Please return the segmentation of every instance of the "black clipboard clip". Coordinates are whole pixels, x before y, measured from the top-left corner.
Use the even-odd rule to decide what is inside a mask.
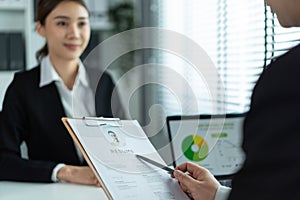
[[[96,117],[83,117],[82,119],[84,122],[86,126],[92,127],[105,126],[109,126],[118,127],[122,126],[121,120],[118,118],[112,118]]]

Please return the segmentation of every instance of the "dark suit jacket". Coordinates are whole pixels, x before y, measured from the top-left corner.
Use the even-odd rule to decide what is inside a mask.
[[[300,45],[291,50],[286,54],[278,58],[264,70],[254,89],[251,101],[250,110],[245,120],[244,127],[244,135],[243,148],[246,154],[246,159],[244,165],[240,171],[233,179],[233,188],[229,199],[234,200],[266,200],[287,199],[289,200],[300,199],[300,191],[299,187],[300,177],[300,78]]]
[[[55,83],[39,88],[40,74],[40,66],[29,71],[16,74],[6,93],[3,105],[3,109],[0,118],[0,180],[36,181],[41,182],[51,182],[51,176],[53,168],[59,163],[63,163],[73,165],[81,165],[73,142],[66,129],[61,121],[61,117],[65,116],[64,110]],[[109,108],[110,96],[108,93],[99,97],[103,105],[97,111],[99,115],[107,116],[111,116],[111,112]],[[21,159],[19,146],[23,140],[27,143],[29,160]],[[101,82],[110,88],[114,87],[112,80],[108,74],[104,74]]]

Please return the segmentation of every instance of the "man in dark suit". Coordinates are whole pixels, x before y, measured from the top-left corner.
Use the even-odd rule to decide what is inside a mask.
[[[300,191],[298,187],[300,176],[300,152],[298,149],[300,141],[299,121],[300,119],[300,91],[299,87],[300,67],[300,44],[282,56],[273,61],[270,65],[265,68],[254,89],[249,112],[246,117],[244,124],[244,131],[243,148],[246,154],[246,159],[242,168],[234,178],[232,185],[232,190],[229,196],[229,200],[277,200],[286,199],[291,200],[300,199]],[[221,187],[207,171],[199,166],[195,166],[189,163],[186,163],[177,167],[174,173],[175,177],[179,180],[183,190],[195,199],[225,199],[230,190],[220,195]],[[281,25],[285,27],[300,26],[300,0],[292,0],[288,1],[276,0],[267,0],[266,2],[276,14]],[[180,171],[188,171],[192,176],[187,175]]]
[[[282,199],[300,199],[300,193],[298,186],[300,178],[300,151],[298,149],[300,141],[300,129],[298,129],[300,117],[300,88],[298,90],[300,70],[300,46],[297,46],[284,55],[277,59],[264,70],[253,92],[252,99],[251,108],[245,120],[243,148],[246,154],[246,159],[243,167],[235,177],[232,185],[233,189],[229,199],[261,199],[265,200]]]

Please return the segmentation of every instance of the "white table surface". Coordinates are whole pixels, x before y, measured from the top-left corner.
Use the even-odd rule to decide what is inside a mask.
[[[79,185],[75,184],[65,183],[30,183],[16,182],[0,181],[0,199],[3,200],[68,200],[66,199],[75,200],[108,200],[103,190],[99,188],[92,186]]]

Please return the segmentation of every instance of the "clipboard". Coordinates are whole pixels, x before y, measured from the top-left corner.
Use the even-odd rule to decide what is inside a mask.
[[[71,136],[73,140],[83,155],[84,158],[88,165],[92,170],[98,180],[101,185],[102,188],[109,200],[111,200],[113,199],[108,189],[105,185],[103,181],[97,171],[94,165],[91,161],[86,151],[83,147],[81,143],[68,122],[68,119],[70,118],[64,117],[61,119],[66,128]],[[84,120],[84,118],[74,118],[72,119]],[[96,120],[98,120],[97,118]]]
[[[121,120],[117,118],[92,118],[88,117],[82,118],[69,118],[63,117],[62,121],[77,146],[82,153],[87,163],[94,173],[101,185],[108,199],[113,199],[117,200],[121,199],[136,200],[141,198],[145,200],[160,199],[189,199],[187,195],[181,190],[177,181],[171,178],[167,172],[158,167],[143,161],[136,157],[137,154],[142,155],[164,165],[166,165],[136,120]]]

